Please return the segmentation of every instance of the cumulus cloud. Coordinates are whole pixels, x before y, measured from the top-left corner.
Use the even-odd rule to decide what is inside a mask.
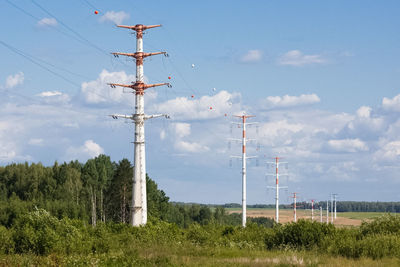
[[[174,99],[152,106],[153,110],[158,113],[165,113],[170,115],[172,119],[179,119],[183,120],[188,119],[207,119],[214,118],[223,117],[225,113],[232,113],[232,110],[239,110],[241,104],[235,104],[236,100],[240,98],[240,94],[232,93],[232,94],[224,90],[212,96],[203,96],[198,99],[190,99],[186,97],[178,97]]]
[[[67,155],[66,157],[71,160],[79,159],[80,160],[86,160],[89,158],[93,158],[99,155],[104,153],[104,149],[98,144],[96,143],[92,140],[86,140],[83,145],[78,147],[69,147],[67,150]]]
[[[390,111],[400,112],[400,94],[392,98],[388,98],[384,97],[382,101],[382,105],[383,109]]]
[[[190,135],[191,129],[191,125],[188,123],[175,123],[175,131],[176,135],[180,138]]]
[[[43,144],[44,140],[40,138],[31,138],[28,142],[29,146],[30,145],[38,146]]]
[[[134,75],[127,75],[124,71],[116,72],[110,72],[104,69],[96,80],[87,82],[83,82],[81,86],[81,93],[83,97],[85,102],[91,104],[107,103],[114,102],[132,102],[133,96],[128,94],[124,94],[124,90],[129,90],[131,89],[115,88],[111,89],[107,83],[116,83],[129,84],[136,79]]]
[[[36,96],[41,97],[44,101],[46,103],[68,103],[70,100],[70,96],[61,92],[57,91],[44,91],[46,92],[41,92],[41,93],[36,95]]]
[[[278,59],[278,64],[280,65],[301,66],[313,64],[320,64],[325,63],[328,61],[326,59],[321,56],[323,55],[314,54],[316,55],[306,55],[301,52],[302,51],[296,50],[293,50],[289,51],[283,55]]]
[[[352,139],[334,140],[330,140],[328,141],[328,145],[334,150],[338,152],[347,152],[351,153],[353,152],[368,151],[369,149],[367,145],[362,141],[360,139],[356,138],[357,139]]]
[[[112,22],[116,24],[121,24],[124,20],[129,19],[130,15],[127,13],[123,11],[115,12],[117,11],[108,11],[100,18],[100,22],[108,22],[106,21]]]
[[[58,23],[56,19],[54,18],[45,18],[41,19],[41,20],[37,22],[37,26],[42,27],[53,26],[57,26]]]
[[[381,148],[376,151],[374,155],[374,160],[379,162],[380,161],[392,161],[398,159],[400,155],[400,141],[398,140],[394,140],[396,141],[392,141],[385,143],[387,144],[382,144],[382,142],[380,142],[381,144]]]
[[[38,96],[43,97],[47,97],[58,96],[62,95],[62,93],[58,91],[46,91],[44,92],[43,92],[39,94],[38,95]]]
[[[184,152],[199,153],[209,151],[209,147],[201,145],[201,144],[194,142],[179,141],[175,143],[175,149],[180,150],[178,151]]]
[[[17,86],[23,84],[24,80],[24,73],[22,72],[20,72],[14,75],[9,75],[6,79],[6,85],[5,83],[6,88],[12,88]]]
[[[261,61],[263,54],[261,50],[249,50],[247,53],[240,58],[240,62],[245,63],[253,63]]]
[[[303,94],[299,96],[295,96],[285,95],[283,97],[279,96],[270,96],[266,98],[263,102],[264,105],[269,108],[290,107],[297,106],[314,104],[320,102],[320,98],[315,94]]]

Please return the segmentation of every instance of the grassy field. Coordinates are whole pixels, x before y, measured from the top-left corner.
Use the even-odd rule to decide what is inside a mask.
[[[333,257],[329,255],[319,254],[313,252],[299,251],[264,251],[245,249],[217,249],[213,250],[193,247],[179,248],[175,248],[160,246],[148,246],[135,250],[131,255],[121,252],[117,253],[79,255],[69,255],[69,256],[53,254],[47,256],[25,255],[0,255],[0,266],[338,266],[342,267],[353,266],[400,266],[400,259],[394,258],[385,258],[378,260],[373,260],[368,258],[352,259],[341,257]]]
[[[356,226],[361,225],[362,221],[367,220],[367,221],[381,216],[388,213],[380,212],[337,212],[337,218],[334,222],[335,225],[350,226]],[[259,208],[247,208],[247,217],[264,217],[275,218],[275,209]],[[285,209],[280,209],[280,222],[285,223],[293,221],[293,210]],[[296,215],[298,219],[311,219],[311,210],[298,209]],[[227,208],[227,213],[241,213],[242,210],[239,208]],[[314,214],[314,220],[320,221],[320,211],[315,209]],[[326,216],[326,211],[323,211],[322,217],[322,221],[325,222],[327,221]],[[331,216],[328,220],[331,221]]]

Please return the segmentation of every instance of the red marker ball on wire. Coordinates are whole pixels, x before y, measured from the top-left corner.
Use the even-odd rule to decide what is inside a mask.
[[[94,10],[94,14],[98,15],[96,14],[100,13],[96,10],[95,12]]]

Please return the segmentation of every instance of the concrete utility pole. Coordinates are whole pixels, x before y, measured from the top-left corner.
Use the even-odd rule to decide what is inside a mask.
[[[333,203],[333,194],[331,194],[331,221],[332,225],[334,222],[334,218]]]
[[[314,218],[314,200],[311,200],[311,219],[313,222]]]
[[[236,123],[235,121],[235,124],[241,125],[243,130],[242,133],[242,139],[233,139],[231,140],[241,141],[242,143],[242,156],[240,157],[236,156],[232,156],[230,157],[237,158],[241,158],[242,160],[242,226],[245,227],[246,225],[246,214],[247,216],[246,209],[246,177],[247,179],[246,159],[252,158],[256,158],[254,156],[252,157],[247,157],[246,154],[246,142],[252,140],[246,138],[246,125],[254,124],[256,123],[247,123],[246,120],[247,118],[256,117],[253,115],[235,115],[234,117],[240,118],[243,121],[240,123]]]
[[[326,204],[327,204],[326,208],[327,212],[326,222],[328,225],[329,221],[329,200],[327,200]]]
[[[324,222],[323,221],[323,215],[322,206],[320,206],[320,223]]]
[[[337,204],[336,198],[338,194],[333,194],[334,200],[334,217],[335,221],[337,217],[337,213],[336,202]]]
[[[170,83],[144,84],[143,63],[143,59],[149,56],[160,54],[167,55],[166,52],[144,53],[143,50],[143,31],[152,28],[159,27],[162,25],[143,25],[139,24],[133,26],[117,25],[118,27],[130,29],[136,32],[136,53],[111,53],[117,57],[120,55],[132,57],[136,59],[136,82],[128,85],[115,83],[108,83],[113,89],[117,86],[133,89],[135,96],[135,113],[131,115],[125,115],[115,114],[109,115],[115,119],[122,118],[133,120],[135,124],[134,157],[134,169],[131,212],[131,224],[134,226],[146,225],[147,221],[147,203],[146,180],[145,138],[144,127],[144,121],[152,118],[163,117],[170,118],[167,114],[146,115],[144,112],[144,94],[146,89],[153,87],[166,85],[170,88]]]
[[[275,166],[275,172],[276,182],[275,187],[269,186],[267,187],[270,188],[275,188],[275,204],[276,208],[275,213],[275,219],[276,223],[279,223],[279,189],[283,189],[288,187],[284,186],[286,187],[279,187],[279,179],[280,175],[286,175],[284,174],[279,174],[279,165],[287,162],[280,162],[278,161],[282,158],[276,157],[275,158],[275,162],[267,162],[267,163],[276,165]]]

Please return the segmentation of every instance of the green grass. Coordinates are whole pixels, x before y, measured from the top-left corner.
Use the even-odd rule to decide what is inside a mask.
[[[351,219],[366,220],[373,219],[384,215],[389,213],[381,212],[338,212],[337,215],[339,217],[343,217]],[[394,215],[397,213],[392,213],[390,214]]]

